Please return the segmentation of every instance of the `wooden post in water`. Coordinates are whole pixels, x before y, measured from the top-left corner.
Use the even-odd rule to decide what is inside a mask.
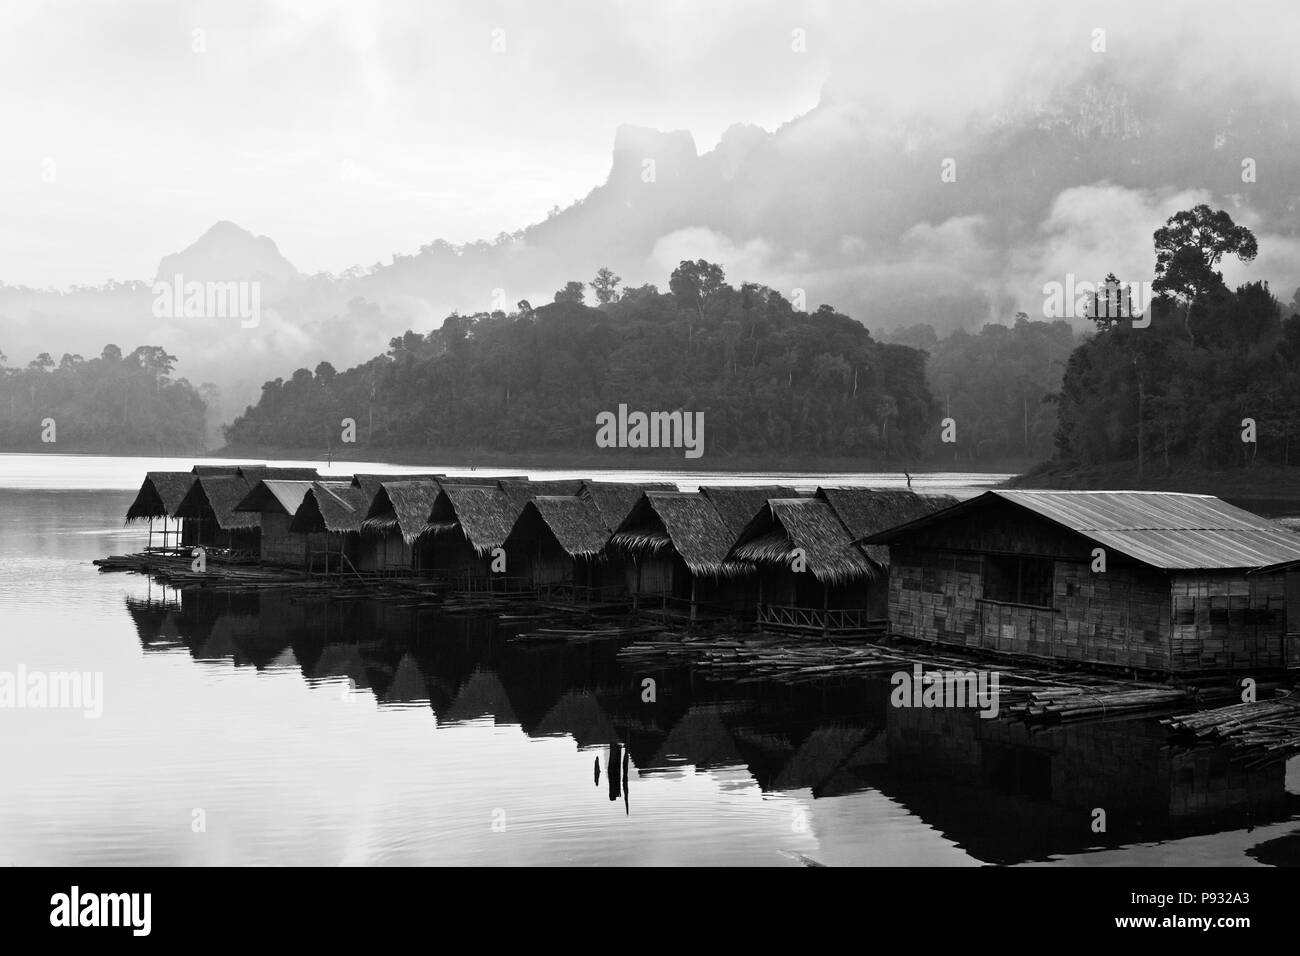
[[[608,791],[610,801],[617,801],[622,794],[619,769],[622,758],[622,748],[619,743],[615,742],[609,745],[609,752],[607,768]]]

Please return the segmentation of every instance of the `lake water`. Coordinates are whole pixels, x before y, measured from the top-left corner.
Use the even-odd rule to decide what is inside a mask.
[[[563,864],[586,865],[802,864],[967,866],[993,863],[1238,865],[1292,858],[1300,824],[1300,761],[1247,773],[1216,748],[1177,753],[1154,720],[1109,721],[1038,732],[968,711],[893,709],[884,678],[795,686],[721,682],[683,668],[624,668],[606,643],[537,648],[508,640],[524,627],[396,603],[307,599],[282,593],[175,592],[135,575],[101,574],[90,561],[143,546],[143,531],[122,526],[125,510],[146,468],[186,468],[190,462],[0,455],[0,673],[85,671],[102,675],[101,717],[73,710],[0,707],[0,864]],[[914,479],[914,487],[972,494],[990,475]],[[1108,832],[1092,832],[1095,809],[1107,810]],[[646,676],[658,683],[655,703],[641,700]]]

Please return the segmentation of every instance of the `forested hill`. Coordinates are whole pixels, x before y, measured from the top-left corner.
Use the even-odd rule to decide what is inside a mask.
[[[705,425],[704,462],[767,454],[795,465],[799,456],[823,456],[899,466],[919,457],[930,435],[937,434],[939,408],[926,382],[926,353],[916,348],[877,341],[862,324],[826,305],[805,313],[773,290],[753,284],[729,285],[719,265],[685,262],[672,274],[669,293],[650,285],[618,291],[613,276],[603,271],[591,285],[599,309],[583,305],[584,285],[572,281],[545,306],[448,317],[439,330],[392,339],[387,353],[342,373],[325,363],[264,384],[261,399],[225,429],[230,447],[340,449],[343,419],[356,421],[356,446],[416,453],[476,449],[498,452],[596,452],[596,415],[619,410],[703,412]],[[662,461],[680,460],[681,452],[653,451]]]
[[[78,354],[63,354],[57,364],[49,352],[42,352],[24,366],[8,368],[6,356],[0,353],[0,450],[59,453],[166,454],[194,453],[203,450],[206,406],[202,388],[196,389],[187,380],[170,377],[177,359],[158,346],[140,346],[125,356],[117,345],[108,344],[98,357],[87,359]]]

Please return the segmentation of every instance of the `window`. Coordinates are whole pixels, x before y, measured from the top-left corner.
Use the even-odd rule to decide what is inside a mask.
[[[983,595],[985,599],[1005,603],[1049,607],[1053,606],[1054,561],[1050,559],[1014,556],[986,555],[984,563],[984,580]]]

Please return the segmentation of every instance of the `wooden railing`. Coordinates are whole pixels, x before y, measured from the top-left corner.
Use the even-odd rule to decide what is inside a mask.
[[[866,609],[816,609],[793,606],[759,605],[757,622],[762,627],[824,633],[863,632],[880,628],[885,622],[870,617]]]
[[[523,596],[534,594],[536,590],[530,579],[523,576],[511,576],[498,574],[480,575],[460,573],[450,575],[448,579],[453,589],[474,594],[480,593],[498,595]]]
[[[617,585],[589,586],[558,582],[537,586],[539,598],[550,601],[579,604],[590,604],[624,602],[631,600],[625,588]]]

